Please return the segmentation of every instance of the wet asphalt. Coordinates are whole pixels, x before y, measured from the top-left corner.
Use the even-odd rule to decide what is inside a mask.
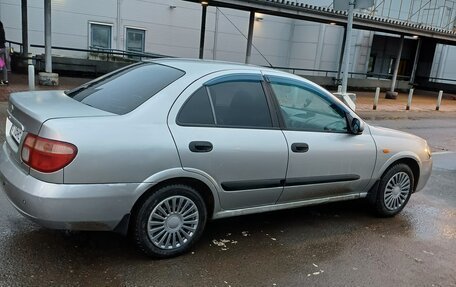
[[[82,232],[70,233],[44,229],[19,215],[8,202],[4,194],[0,189],[0,286],[252,286],[456,286],[456,153],[434,154],[434,167],[432,175],[425,189],[413,196],[404,211],[394,218],[384,219],[375,218],[363,200],[351,201],[213,221],[209,223],[203,237],[188,254],[169,260],[152,260],[139,253],[128,239],[114,233],[102,232]],[[431,120],[409,121],[378,121],[373,123],[405,130],[426,137],[435,151],[447,150],[455,151],[456,124]],[[440,132],[436,131],[438,125],[446,127]]]

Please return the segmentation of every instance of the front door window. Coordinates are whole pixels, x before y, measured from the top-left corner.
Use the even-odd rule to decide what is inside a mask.
[[[288,129],[304,131],[329,132],[347,132],[347,124],[344,112],[335,105],[315,91],[310,88],[286,83],[275,82],[271,82],[271,86],[279,103],[282,116]]]

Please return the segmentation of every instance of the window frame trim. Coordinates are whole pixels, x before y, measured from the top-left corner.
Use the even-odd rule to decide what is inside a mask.
[[[348,120],[346,116],[349,112],[338,103],[334,101],[327,95],[311,85],[305,82],[294,79],[281,76],[273,75],[263,75],[269,88],[268,89],[272,96],[274,100],[274,104],[276,105],[276,112],[279,119],[280,125],[281,130],[287,131],[308,132],[324,133],[339,134],[350,134]],[[314,93],[318,96],[327,101],[335,105],[339,108],[345,113],[345,121],[347,125],[347,131],[321,131],[309,129],[299,129],[287,127],[285,120],[280,110],[280,104],[278,100],[277,96],[272,87],[273,81],[279,84],[288,85],[293,85],[304,89]]]

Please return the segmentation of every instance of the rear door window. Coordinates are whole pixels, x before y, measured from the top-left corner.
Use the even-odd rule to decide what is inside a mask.
[[[269,128],[273,126],[267,101],[263,88],[260,82],[250,81],[233,81],[229,82],[225,82],[213,85],[209,87],[210,95],[215,113],[217,126],[240,127]]]
[[[185,74],[183,71],[167,66],[154,63],[137,63],[113,72],[79,87],[67,92],[68,96],[87,105],[109,112],[121,115],[128,113],[135,109],[153,96]]]
[[[206,126],[215,124],[212,109],[208,95],[206,91],[206,87],[201,87],[191,96],[183,106],[179,114],[177,119],[177,123],[181,125],[202,125]]]

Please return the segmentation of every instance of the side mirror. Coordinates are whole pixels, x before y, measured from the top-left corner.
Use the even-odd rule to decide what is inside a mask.
[[[363,133],[364,129],[364,124],[360,119],[356,117],[352,117],[351,114],[347,113],[346,112],[347,122],[349,125],[349,132],[355,135],[359,135]]]
[[[357,118],[353,118],[350,125],[351,132],[356,135],[359,135],[363,133],[364,129],[364,123],[362,122]]]

